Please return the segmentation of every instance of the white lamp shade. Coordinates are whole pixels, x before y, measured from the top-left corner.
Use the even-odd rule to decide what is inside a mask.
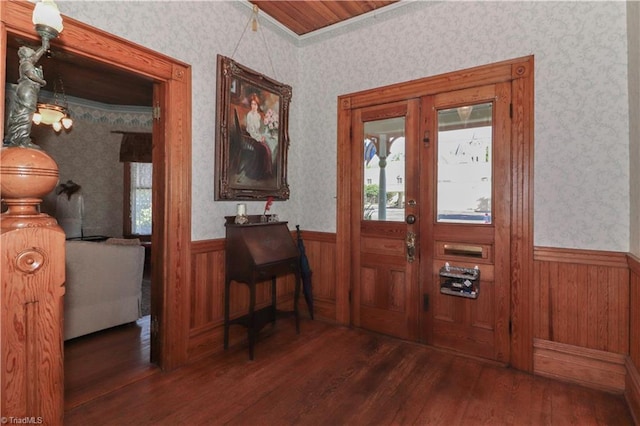
[[[68,130],[69,129],[70,129],[73,123],[72,119],[68,116],[66,116],[62,118],[61,122],[63,127]]]
[[[41,117],[41,123],[48,125],[52,125],[54,123],[59,122],[63,118],[65,114],[61,111],[59,109],[49,108],[46,106],[39,106],[38,111]]]
[[[36,5],[33,12],[33,21],[34,25],[44,25],[53,28],[60,33],[63,29],[62,18],[58,8],[53,0],[43,0],[35,4]]]

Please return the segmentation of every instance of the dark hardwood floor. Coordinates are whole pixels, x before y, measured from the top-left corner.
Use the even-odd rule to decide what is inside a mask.
[[[65,356],[65,410],[69,410],[95,398],[114,391],[135,381],[160,371],[150,363],[150,338],[149,329],[150,317],[146,316],[134,323],[124,325],[66,341],[64,346]]]
[[[255,361],[249,361],[246,345],[237,345],[226,352],[200,360],[170,373],[159,372],[148,364],[148,345],[140,345],[137,340],[148,341],[148,316],[146,325],[120,327],[76,345],[89,344],[95,349],[79,358],[73,356],[73,348],[67,348],[66,370],[67,396],[75,400],[65,412],[65,425],[218,425],[404,425],[411,424],[456,425],[499,424],[524,425],[632,425],[633,421],[622,396],[610,394],[531,375],[422,346],[366,332],[308,320],[302,322],[300,335],[296,335],[293,320],[286,319],[264,329],[255,348]]]

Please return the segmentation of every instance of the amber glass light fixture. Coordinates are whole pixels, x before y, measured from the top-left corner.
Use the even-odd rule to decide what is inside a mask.
[[[39,124],[51,125],[56,132],[58,132],[63,128],[67,130],[70,129],[73,123],[68,110],[68,105],[61,76],[58,76],[54,84],[54,92],[53,99],[49,102],[37,102],[37,110],[33,116],[33,122],[38,125]]]

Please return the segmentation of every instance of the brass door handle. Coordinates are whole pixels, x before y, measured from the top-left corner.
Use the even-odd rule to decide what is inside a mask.
[[[410,231],[407,234],[406,238],[407,260],[409,263],[413,262],[415,259],[415,254],[416,250],[415,249],[416,235],[414,232]]]

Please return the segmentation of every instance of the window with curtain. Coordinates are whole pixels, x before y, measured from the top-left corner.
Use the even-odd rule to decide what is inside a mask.
[[[151,236],[152,230],[152,134],[143,132],[127,132],[115,131],[123,135],[120,150],[120,160],[124,165],[124,206],[123,235],[128,236]]]
[[[138,235],[151,235],[152,231],[152,163],[141,163],[132,162],[126,163],[125,172],[128,176],[129,184],[126,188],[128,191],[128,206],[125,205],[125,213],[128,213],[129,219],[125,225],[125,234]],[[130,230],[126,229],[127,224]]]

